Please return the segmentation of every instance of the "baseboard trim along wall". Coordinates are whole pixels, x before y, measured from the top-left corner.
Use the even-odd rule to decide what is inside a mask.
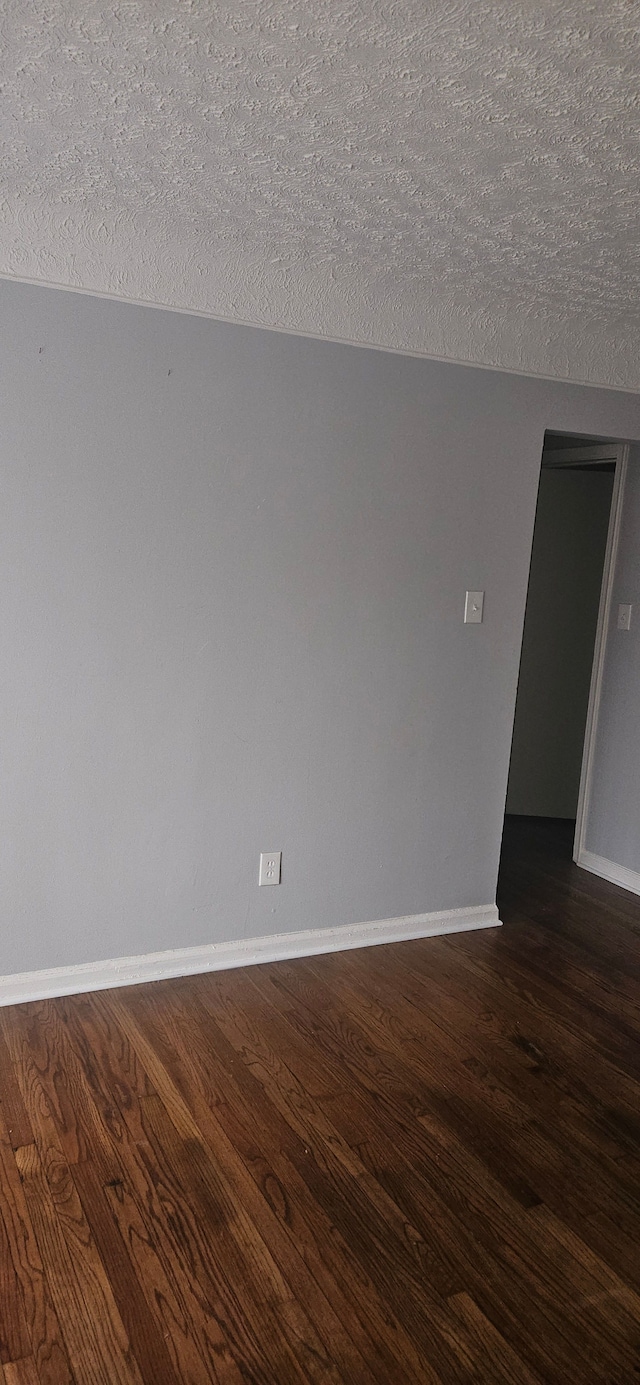
[[[395,918],[370,922],[224,942],[16,974],[0,977],[0,1006],[201,973],[362,947],[500,926],[497,906],[489,905]]]
[[[596,854],[586,850],[580,850],[577,859],[577,865],[633,893],[640,895],[640,873],[630,870]]]

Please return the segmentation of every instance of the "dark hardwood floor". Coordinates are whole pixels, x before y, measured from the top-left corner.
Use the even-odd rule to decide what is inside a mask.
[[[285,1385],[289,1382],[510,1383],[514,1385],[640,1385],[640,1197],[638,1036],[640,952],[640,900],[573,867],[569,835],[562,824],[520,819],[507,823],[501,888],[504,929],[401,944],[0,1010],[0,1373],[6,1385],[213,1382]]]

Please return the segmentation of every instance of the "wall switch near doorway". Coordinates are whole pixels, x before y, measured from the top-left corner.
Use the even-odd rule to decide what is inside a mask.
[[[630,604],[619,604],[618,609],[617,626],[618,630],[622,630],[627,631],[631,629],[632,614],[633,606]]]
[[[482,623],[483,619],[484,591],[467,591],[465,599],[464,618],[464,623]]]

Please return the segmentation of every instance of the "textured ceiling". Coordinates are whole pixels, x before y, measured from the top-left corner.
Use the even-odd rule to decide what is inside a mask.
[[[640,389],[640,300],[638,220],[640,193],[639,95],[640,5],[632,0],[507,0],[187,0],[0,0],[2,163],[0,273],[210,313],[214,316],[534,373]]]

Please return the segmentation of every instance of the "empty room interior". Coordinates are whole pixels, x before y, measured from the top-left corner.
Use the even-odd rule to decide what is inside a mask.
[[[0,1],[2,188],[0,246],[0,1385],[629,1385],[640,1380],[640,260],[640,6],[632,0],[514,3],[250,0]]]

